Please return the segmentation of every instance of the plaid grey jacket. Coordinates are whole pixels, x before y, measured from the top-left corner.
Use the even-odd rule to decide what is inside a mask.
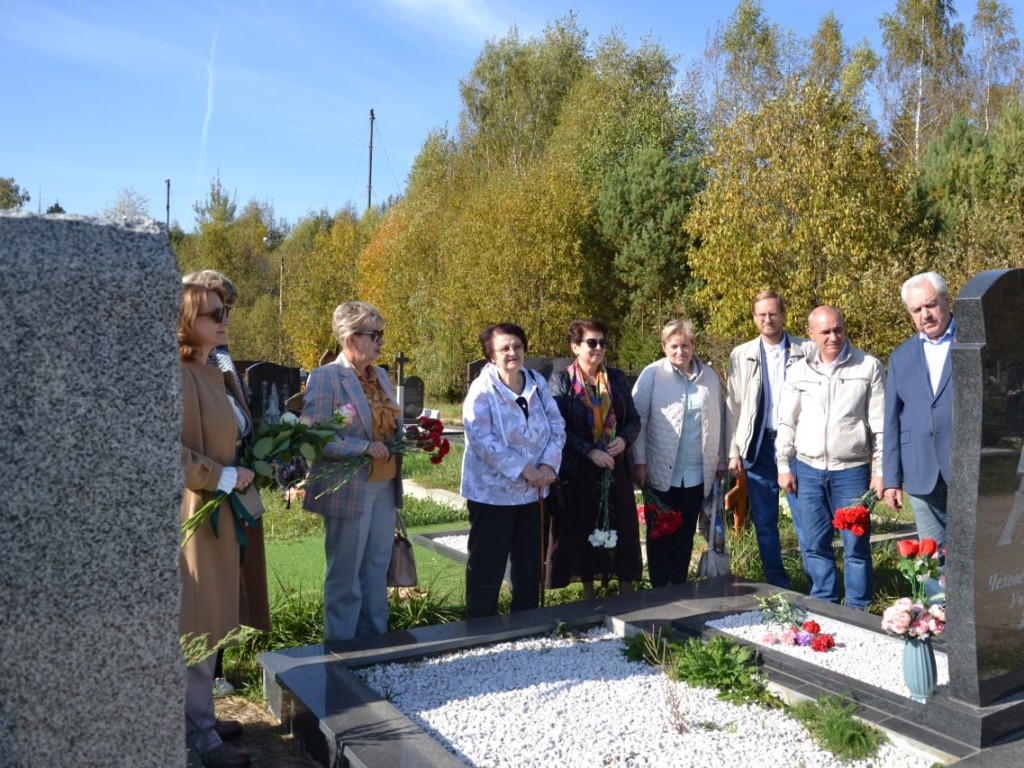
[[[334,362],[314,369],[309,375],[303,401],[303,415],[316,423],[328,418],[341,406],[351,402],[356,412],[354,419],[343,435],[324,448],[324,461],[341,461],[363,454],[372,439],[372,418],[370,408],[355,370],[342,352]],[[303,505],[306,510],[329,517],[358,518],[364,513],[369,471],[368,465],[359,469],[344,486],[337,491],[317,499],[316,496],[331,484],[328,479],[307,486]],[[394,395],[388,375],[381,367],[373,366],[384,390],[393,401]],[[396,506],[402,506],[401,456],[397,456],[398,476],[396,483]],[[399,419],[398,430],[403,429]]]

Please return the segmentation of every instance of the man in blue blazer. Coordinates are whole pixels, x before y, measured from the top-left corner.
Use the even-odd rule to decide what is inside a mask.
[[[932,538],[942,546],[945,541],[948,483],[950,476],[953,388],[950,349],[955,333],[955,322],[950,311],[950,298],[945,280],[935,272],[926,272],[910,278],[902,286],[901,297],[919,333],[895,349],[889,358],[886,388],[883,451],[884,498],[892,509],[902,507],[904,490],[909,496],[920,538]]]

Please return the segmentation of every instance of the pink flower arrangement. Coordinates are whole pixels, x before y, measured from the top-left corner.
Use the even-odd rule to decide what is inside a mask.
[[[884,611],[881,625],[884,630],[892,634],[925,639],[943,632],[946,619],[945,605],[935,605],[928,607],[915,603],[909,598],[904,597],[898,599]]]
[[[822,633],[820,625],[814,621],[810,620],[805,622],[802,627],[792,626],[786,628],[778,634],[770,632],[765,634],[761,639],[761,643],[767,645],[776,645],[809,647],[816,652],[826,652],[835,647],[834,637],[830,634]]]

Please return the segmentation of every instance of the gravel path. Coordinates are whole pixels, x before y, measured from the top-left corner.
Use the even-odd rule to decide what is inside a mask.
[[[714,692],[671,681],[658,670],[644,664],[628,662],[621,653],[622,640],[606,629],[597,629],[573,638],[531,638],[411,662],[380,665],[356,670],[370,686],[470,766],[533,766],[554,765],[587,768],[598,766],[689,766],[733,768],[756,765],[837,768],[842,765],[902,768],[928,768],[935,760],[884,745],[876,761],[844,764],[816,747],[802,726],[779,711],[769,711],[752,705],[736,706],[716,699]]]

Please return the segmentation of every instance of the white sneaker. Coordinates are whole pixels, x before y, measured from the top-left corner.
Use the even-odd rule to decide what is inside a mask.
[[[230,682],[223,678],[215,678],[213,686],[213,696],[218,697],[227,695],[233,693],[235,689],[233,685]]]

